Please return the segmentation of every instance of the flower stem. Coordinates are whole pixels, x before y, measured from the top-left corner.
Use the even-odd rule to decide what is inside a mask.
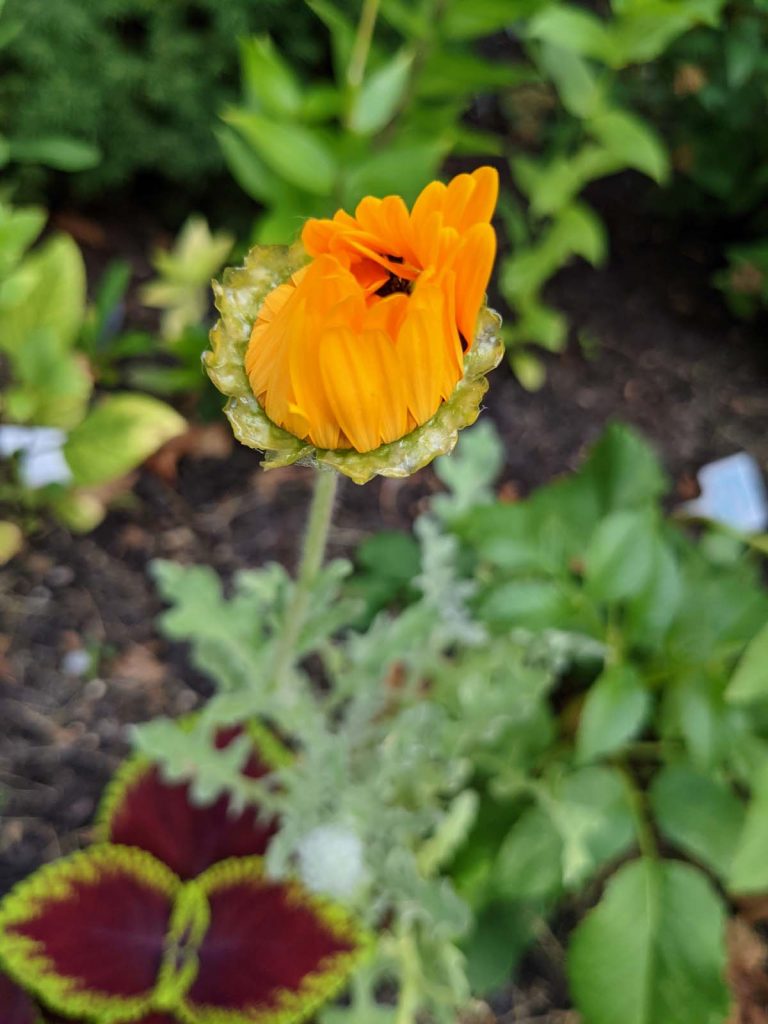
[[[330,526],[338,478],[336,470],[316,469],[314,490],[305,533],[301,560],[292,596],[285,613],[281,631],[278,636],[272,680],[278,691],[285,683],[296,661],[297,645],[305,619],[313,585],[323,563]]]
[[[361,86],[363,79],[377,19],[380,0],[364,0],[347,71],[347,82],[351,89],[356,90]]]

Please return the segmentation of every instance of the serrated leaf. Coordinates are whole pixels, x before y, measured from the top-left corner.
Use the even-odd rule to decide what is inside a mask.
[[[724,977],[726,962],[724,937],[725,907],[705,876],[691,866],[682,863],[639,860],[622,867],[610,881],[600,902],[577,928],[571,941],[568,957],[568,971],[574,1000],[586,1024],[703,1024],[723,1024],[730,1000]]]
[[[647,720],[650,709],[650,695],[638,671],[630,665],[619,665],[606,670],[590,687],[581,713],[576,744],[577,756],[580,761],[590,761],[617,751],[628,741],[638,735]]]
[[[186,425],[184,419],[170,406],[149,396],[130,393],[110,395],[97,404],[86,418],[71,431],[64,447],[65,456],[77,485],[92,486],[118,477],[134,469],[166,442],[184,431]]]

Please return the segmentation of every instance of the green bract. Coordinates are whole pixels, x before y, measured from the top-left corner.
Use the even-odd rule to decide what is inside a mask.
[[[362,454],[352,449],[334,450],[319,449],[282,429],[270,420],[252,392],[244,367],[245,354],[255,320],[266,296],[307,262],[307,255],[298,243],[293,246],[256,246],[249,252],[242,267],[226,269],[222,281],[213,284],[217,308],[222,316],[211,331],[211,350],[204,354],[204,365],[213,383],[228,399],[225,410],[238,441],[265,452],[264,469],[277,468],[296,463],[329,465],[361,485],[375,476],[405,477],[422,468],[438,456],[450,452],[457,442],[459,430],[472,424],[479,414],[481,400],[488,387],[486,376],[501,360],[504,350],[500,334],[501,318],[486,306],[481,310],[476,337],[465,359],[464,374],[449,400],[441,405],[432,418],[400,439]]]

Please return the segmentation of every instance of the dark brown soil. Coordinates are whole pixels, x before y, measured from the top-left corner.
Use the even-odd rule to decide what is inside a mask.
[[[196,705],[207,685],[189,666],[183,647],[171,645],[157,635],[152,624],[160,606],[146,568],[154,557],[213,564],[223,575],[276,558],[290,566],[302,525],[311,475],[302,468],[263,474],[254,452],[237,447],[227,459],[183,459],[175,484],[144,471],[131,503],[113,512],[91,536],[74,538],[54,525],[0,574],[0,794],[5,800],[0,828],[0,893],[45,861],[84,843],[100,793],[127,747],[126,726],[161,713],[179,714]],[[549,299],[567,313],[574,327],[567,353],[547,358],[548,380],[538,394],[525,393],[504,366],[496,372],[486,411],[499,427],[506,445],[505,481],[522,493],[573,467],[610,418],[636,424],[657,446],[676,486],[684,493],[701,463],[743,448],[768,464],[767,349],[758,329],[735,325],[708,283],[715,244],[705,233],[686,232],[684,240],[633,212],[637,184],[629,177],[601,197],[614,245],[609,265],[598,272],[581,263],[562,273],[550,288]],[[334,551],[350,553],[363,537],[382,527],[407,529],[437,481],[429,469],[406,482],[378,481],[362,488],[344,485],[332,540]],[[84,647],[92,652],[96,669],[82,677],[66,673],[66,652]],[[528,995],[532,1016],[559,1004]]]

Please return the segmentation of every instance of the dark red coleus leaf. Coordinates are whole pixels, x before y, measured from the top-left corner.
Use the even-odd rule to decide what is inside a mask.
[[[38,1018],[36,1006],[31,997],[0,970],[0,1024],[37,1024]]]
[[[295,883],[266,879],[260,858],[235,859],[214,866],[199,879],[210,905],[210,924],[200,947],[198,972],[181,1004],[191,1018],[223,1024],[247,1024],[254,1021],[282,1024],[303,1020],[337,993],[357,963],[368,942],[361,929],[343,910],[315,897]]]
[[[162,864],[141,850],[119,847],[99,846],[46,866],[15,888],[0,905],[0,953],[15,977],[45,1003],[72,1016],[123,1013],[137,1015],[149,1010],[163,958],[174,902],[182,883]]]
[[[190,800],[190,787],[187,783],[173,784],[164,781],[157,766],[141,757],[126,763],[109,788],[101,814],[103,837],[109,842],[142,848],[165,863],[183,880],[193,879],[216,863],[231,857],[263,854],[275,831],[275,822],[261,819],[257,808],[250,807],[236,815],[232,814],[229,800],[225,795],[209,806],[198,807]],[[244,775],[257,779],[272,770],[279,746],[276,741],[258,743],[263,753],[254,750],[245,767]],[[225,748],[244,732],[241,726],[218,730],[217,748]]]
[[[104,844],[48,866],[15,888],[0,905],[0,953],[14,977],[41,1001],[66,1019],[146,1024],[298,1024],[337,992],[356,964],[367,943],[364,933],[345,911],[309,894],[297,883],[266,879],[261,858],[233,858],[215,865],[197,879],[183,884],[167,867],[141,849]]]
[[[45,1009],[35,1021],[41,1024],[91,1024],[83,1018],[77,1019],[69,1017],[65,1017]],[[177,1018],[165,1013],[152,1012],[130,1023],[133,1024],[183,1024]],[[0,1016],[0,1023],[5,1024],[4,1019]]]

